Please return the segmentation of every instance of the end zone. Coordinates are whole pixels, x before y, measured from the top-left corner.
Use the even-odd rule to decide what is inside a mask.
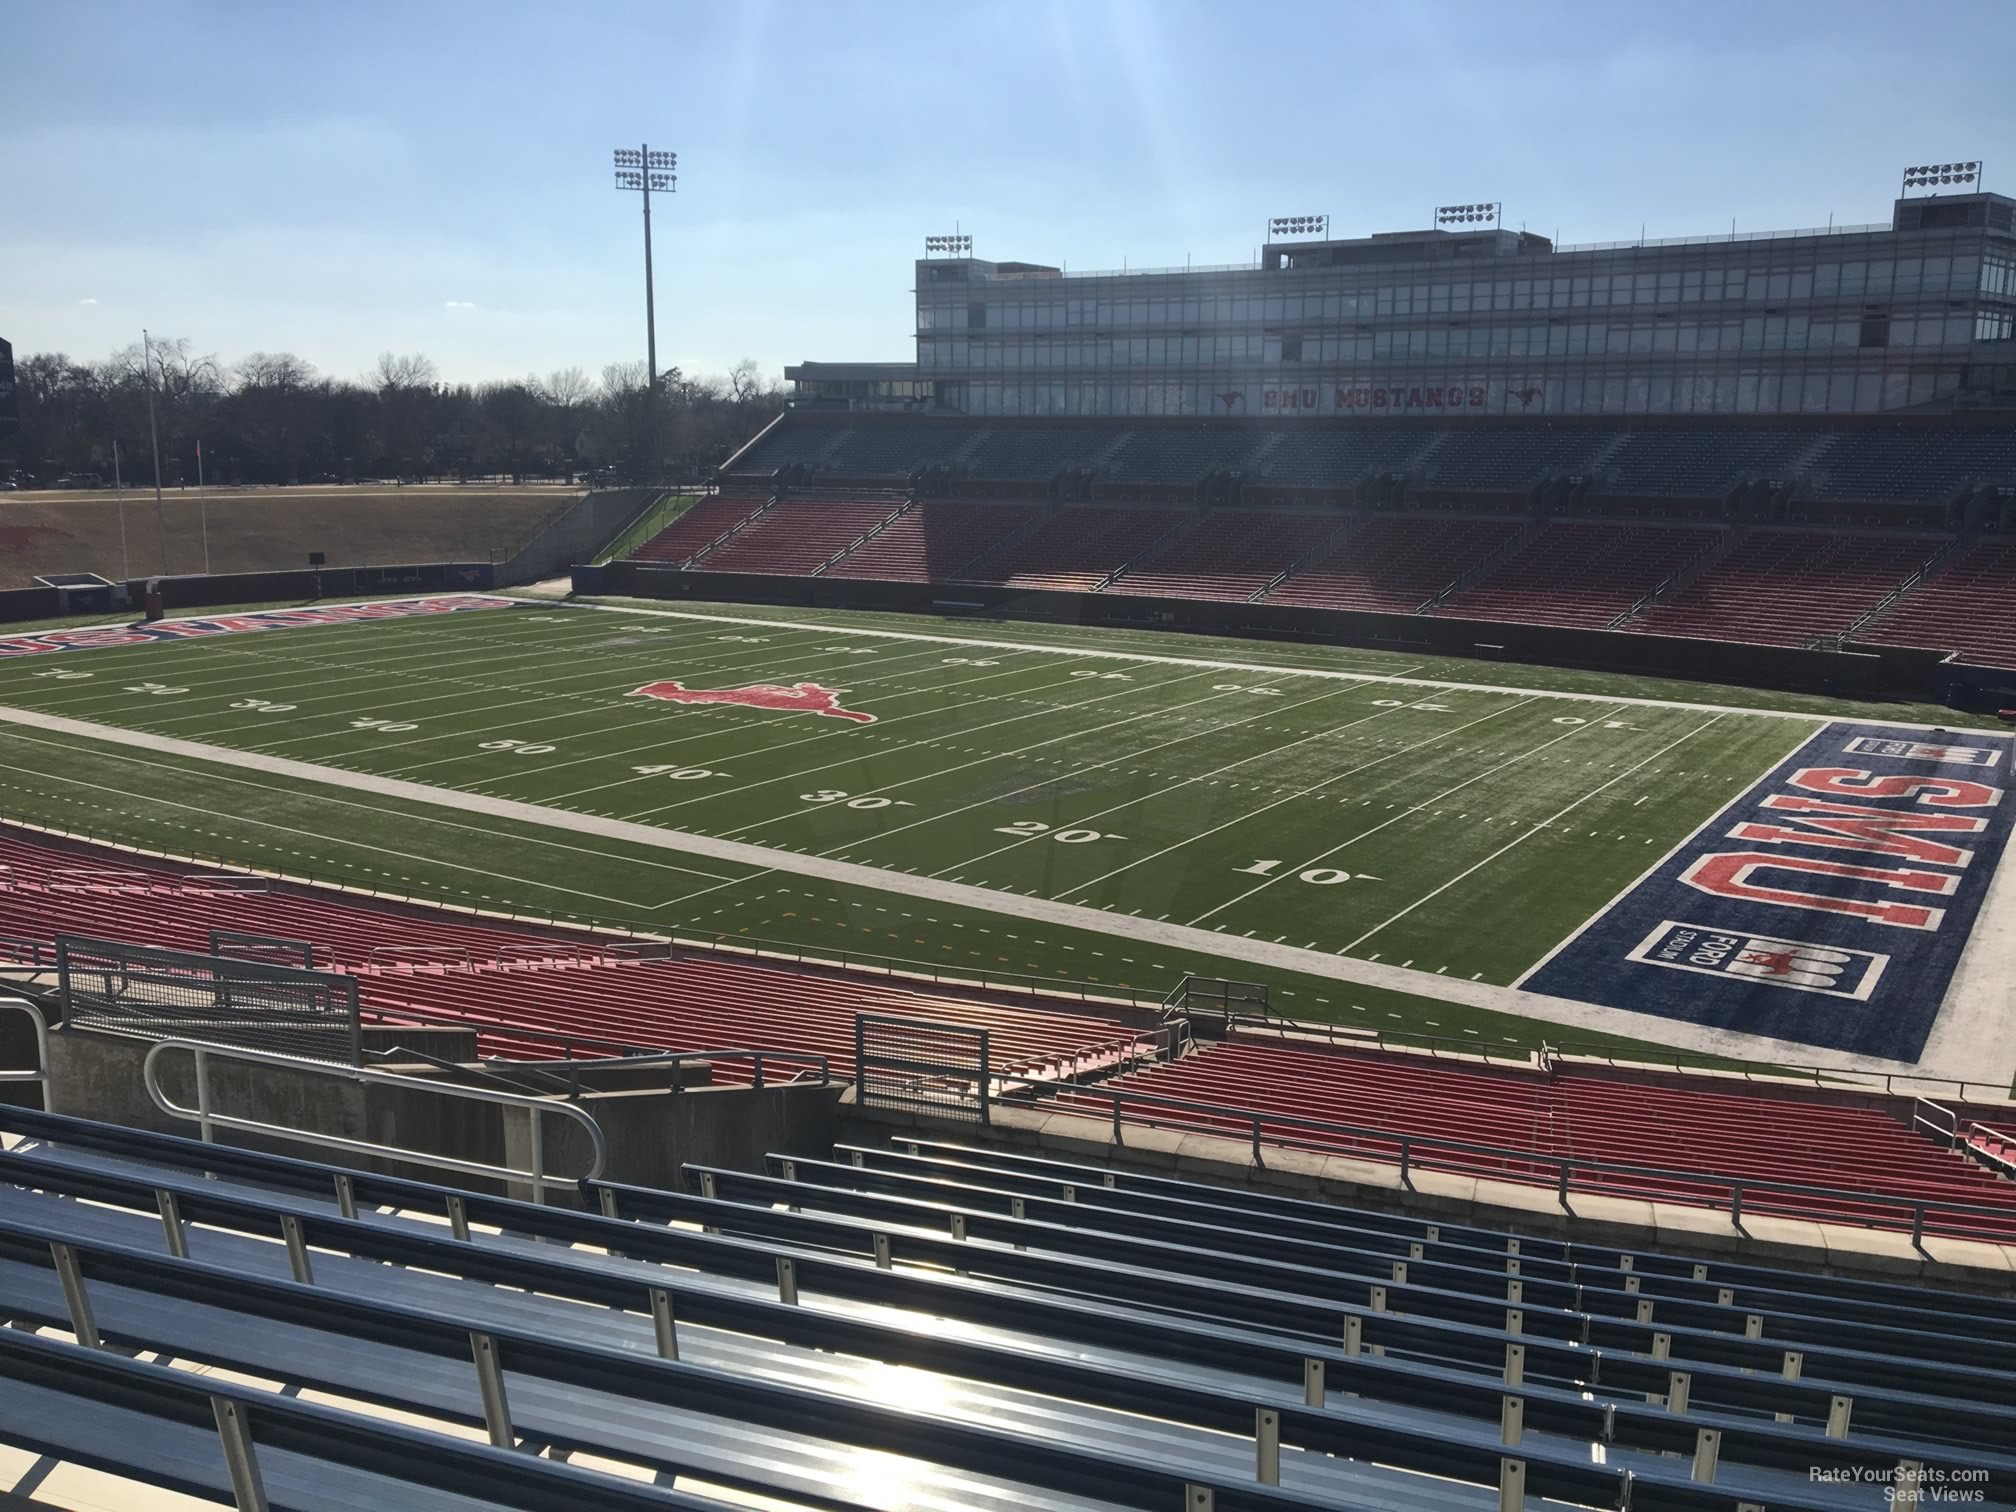
[[[1991,886],[2007,846],[2015,806],[2005,801],[2016,741],[2005,735],[1941,732],[1836,720],[1817,732],[1516,984],[1526,990],[1740,1033],[1908,1063],[1920,1062],[1964,958],[1977,979],[1983,950],[2016,956],[2016,922],[1999,918],[2010,892],[1989,912]]]
[[[284,609],[71,628],[0,637],[0,659],[41,654],[196,639],[288,628],[319,626],[497,608],[526,607],[524,600],[477,594],[449,594],[391,600]]]

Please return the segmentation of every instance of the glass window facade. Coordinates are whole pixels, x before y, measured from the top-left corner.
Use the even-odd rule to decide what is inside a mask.
[[[1377,241],[1271,247],[1259,267],[1088,274],[971,260],[917,264],[917,375],[934,385],[939,406],[981,415],[1610,414],[1874,412],[1939,401],[1963,390],[1983,342],[2008,342],[2016,315],[2016,237],[1982,226],[1908,231],[1877,229],[1558,251],[1502,232],[1441,239],[1403,238],[1389,255]]]

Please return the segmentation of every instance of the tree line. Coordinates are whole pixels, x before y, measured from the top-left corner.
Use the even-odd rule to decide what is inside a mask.
[[[185,337],[120,350],[103,362],[79,362],[62,353],[37,353],[17,360],[18,468],[45,486],[62,476],[95,473],[110,485],[117,464],[127,485],[153,482],[147,402],[152,378],[164,485],[262,484],[474,477],[572,481],[597,473],[628,481],[663,481],[704,476],[784,408],[784,388],[746,359],[724,376],[690,378],[676,370],[661,374],[655,404],[642,363],[611,363],[594,379],[576,366],[522,379],[473,385],[444,383],[426,355],[386,353],[358,380],[330,377],[292,353],[254,353],[231,364],[197,353]]]

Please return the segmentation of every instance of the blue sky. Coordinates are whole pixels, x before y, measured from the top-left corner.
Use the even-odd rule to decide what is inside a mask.
[[[1980,156],[1991,188],[2016,189],[2016,105],[2007,86],[2016,4],[1598,0],[1259,0],[937,0],[744,0],[716,5],[342,0],[218,3],[0,0],[0,56],[9,60],[0,229],[0,332],[26,351],[101,358],[149,326],[230,360],[254,350],[292,350],[337,377],[358,375],[380,350],[426,351],[449,379],[483,380],[643,357],[639,205],[611,188],[609,149],[645,139],[680,153],[678,194],[655,204],[661,362],[716,372],[747,355],[772,372],[799,358],[897,360],[911,356],[910,265],[927,233],[963,227],[981,255],[1101,267],[1247,259],[1267,215],[1327,211],[1339,235],[1419,227],[1437,202],[1502,198],[1509,222],[1573,242],[1811,225],[1885,219],[1903,165]]]

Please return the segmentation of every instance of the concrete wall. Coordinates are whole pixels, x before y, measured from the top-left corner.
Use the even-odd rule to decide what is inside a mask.
[[[679,1164],[690,1161],[758,1171],[767,1152],[825,1155],[834,1143],[841,1087],[809,1084],[752,1088],[706,1086],[704,1067],[683,1073],[690,1085],[674,1088],[669,1068],[627,1068],[615,1061],[585,1073],[582,1105],[602,1126],[609,1151],[607,1178],[637,1185],[677,1186]],[[327,1074],[218,1060],[210,1067],[211,1105],[216,1112],[289,1128],[519,1169],[530,1169],[530,1113],[523,1109],[450,1098],[423,1088],[348,1081]],[[197,1126],[161,1112],[147,1095],[141,1069],[151,1042],[123,1036],[65,1029],[51,1032],[49,1111],[194,1138]],[[221,1130],[219,1143],[497,1192],[507,1185],[399,1162],[366,1159],[302,1142]],[[585,1131],[562,1114],[540,1114],[543,1170],[568,1177],[587,1171],[591,1149]],[[176,1052],[160,1062],[162,1090],[177,1104],[193,1108],[197,1099],[191,1056]],[[410,1046],[421,1032],[440,1036],[429,1053],[474,1049],[467,1030],[395,1031]],[[430,1081],[475,1079],[426,1065],[402,1068]],[[509,1195],[530,1197],[528,1184],[513,1184]]]
[[[533,582],[560,574],[578,563],[589,562],[664,491],[656,488],[606,489],[585,494],[564,516],[519,546],[512,556],[497,567],[496,582],[501,586]]]

